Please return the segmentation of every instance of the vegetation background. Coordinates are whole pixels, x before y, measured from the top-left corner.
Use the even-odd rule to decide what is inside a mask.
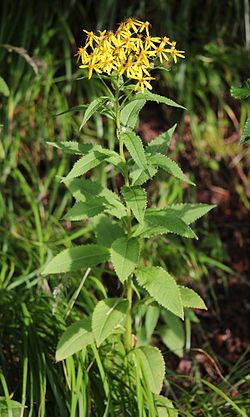
[[[227,416],[240,415],[238,410],[230,407],[231,401],[245,410],[249,409],[249,336],[248,332],[249,296],[249,214],[250,202],[249,147],[239,145],[240,132],[249,111],[249,103],[235,101],[230,94],[231,85],[240,85],[249,76],[250,62],[249,0],[174,0],[128,1],[124,4],[114,0],[86,1],[2,0],[0,6],[0,75],[9,86],[9,93],[0,95],[0,375],[0,396],[12,398],[28,405],[27,416],[67,416],[73,399],[65,384],[63,368],[55,363],[54,356],[59,336],[67,325],[92,309],[100,293],[106,290],[116,293],[112,284],[107,288],[93,276],[86,281],[72,307],[72,301],[80,283],[79,275],[54,277],[48,281],[39,274],[48,257],[75,242],[91,240],[91,224],[71,224],[61,220],[72,199],[58,179],[68,171],[72,161],[47,145],[46,141],[77,140],[83,142],[86,138],[108,140],[114,127],[98,116],[79,133],[82,113],[54,117],[69,108],[89,101],[100,93],[101,86],[95,81],[76,80],[81,75],[74,56],[82,41],[82,29],[93,30],[111,28],[129,16],[151,21],[154,34],[169,36],[177,41],[178,48],[186,51],[186,59],[156,81],[154,88],[188,108],[187,112],[167,110],[149,105],[142,114],[138,130],[144,141],[148,141],[178,121],[179,127],[171,146],[172,156],[181,163],[184,172],[190,171],[197,185],[195,190],[158,178],[149,190],[151,201],[175,203],[183,199],[219,205],[197,227],[199,242],[188,243],[176,238],[156,252],[153,246],[148,248],[150,256],[162,260],[175,275],[202,294],[209,308],[208,312],[198,312],[192,319],[192,333],[186,326],[186,348],[184,357],[179,357],[162,344],[163,351],[166,356],[168,379],[165,389],[181,407],[181,415]],[[201,382],[193,384],[198,376],[209,382],[210,387]],[[100,170],[99,181],[106,181]],[[160,343],[156,334],[154,343]]]

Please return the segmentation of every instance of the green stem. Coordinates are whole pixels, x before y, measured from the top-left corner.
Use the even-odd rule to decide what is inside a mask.
[[[120,120],[120,113],[119,94],[119,90],[117,87],[115,97],[116,124],[116,135],[119,142],[119,153],[123,162],[124,166],[124,181],[126,186],[130,186],[129,180],[127,164],[126,159],[124,153],[124,146],[122,138],[120,134],[121,127]],[[126,291],[128,303],[128,306],[126,322],[126,331],[125,338],[127,350],[130,350],[132,346],[132,298],[133,294],[132,285],[132,279],[131,275],[128,279],[126,286]],[[129,238],[131,235],[131,227],[132,215],[130,207],[126,204],[127,214],[127,233]]]

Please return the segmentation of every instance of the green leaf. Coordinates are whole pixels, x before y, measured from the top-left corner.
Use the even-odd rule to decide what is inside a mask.
[[[145,317],[145,328],[146,338],[147,342],[149,342],[152,335],[158,322],[159,317],[160,313],[160,309],[158,305],[149,305],[147,308],[146,314]]]
[[[240,140],[240,144],[243,144],[247,142],[250,138],[250,117],[248,117],[248,118],[243,129],[243,130]]]
[[[139,99],[141,100],[133,100],[124,106],[120,113],[120,121],[123,126],[126,126],[131,128],[134,129],[139,115],[139,113],[147,101],[145,100]]]
[[[97,243],[99,244],[110,248],[113,242],[120,237],[126,236],[124,234],[124,233],[123,229],[121,227],[117,222],[113,221],[109,218],[101,216],[103,217],[99,218],[95,228]]]
[[[109,97],[104,96],[102,97],[100,97],[93,100],[88,106],[81,124],[80,129],[81,130],[82,128],[87,122],[94,113],[100,110],[103,106],[103,105],[108,98]]]
[[[141,286],[145,288],[152,297],[161,305],[183,319],[184,314],[183,311],[183,307],[179,288],[174,279],[167,271],[160,267],[139,267],[135,272],[138,282]]]
[[[146,210],[143,224],[138,226],[133,235],[133,236],[148,237],[166,233],[172,233],[188,238],[197,238],[197,237],[191,228],[172,210],[167,208],[163,209],[151,208]]]
[[[139,168],[141,168],[147,170],[147,162],[145,154],[143,145],[140,137],[133,132],[128,132],[126,133],[122,133],[120,137],[121,137],[121,139],[124,143],[130,154],[132,158]]]
[[[0,76],[0,94],[1,92],[4,96],[8,97],[10,93],[9,88],[7,84],[4,79]]]
[[[64,182],[69,180],[80,176],[85,174],[86,173],[90,170],[96,167],[103,162],[106,158],[106,156],[100,153],[98,153],[94,151],[91,151],[85,155],[76,162],[73,167],[69,173],[62,181]]]
[[[120,200],[117,194],[108,189],[97,182],[85,178],[81,179],[66,180],[65,184],[72,194],[76,200],[76,201],[81,202],[91,201],[94,197],[95,200],[97,197],[104,198],[103,203],[105,206],[105,210],[111,215],[116,217],[120,219],[126,215],[126,209]]]
[[[95,266],[108,260],[110,255],[109,250],[105,247],[95,244],[86,245],[78,246],[68,249],[64,250],[56,256],[46,265],[44,270],[42,271],[42,275],[62,273],[80,269],[86,267],[90,267]]]
[[[170,213],[172,209],[173,211],[178,217],[188,225],[192,223],[206,214],[212,209],[216,207],[216,205],[212,205],[199,203],[197,204],[177,204],[168,206],[167,209]]]
[[[151,391],[156,394],[159,394],[161,390],[165,373],[165,365],[163,357],[159,349],[155,347],[151,346],[143,346],[135,349],[139,355],[141,362],[143,373],[146,378],[148,384]]]
[[[57,114],[56,115],[56,116],[60,116],[65,114],[73,112],[77,112],[81,111],[86,110],[86,109],[88,106],[88,104],[83,105],[75,106],[64,111]]]
[[[105,206],[104,205],[106,201],[105,198],[101,197],[95,197],[91,199],[91,200],[83,202],[76,202],[74,206],[70,209],[64,217],[64,219],[68,220],[75,221],[83,220],[87,218],[93,217],[99,214],[105,210]]]
[[[73,167],[69,173],[62,181],[64,182],[77,177],[83,175],[100,164],[104,161],[109,162],[117,166],[122,165],[122,161],[119,155],[115,152],[111,150],[105,149],[98,145],[95,145],[90,151],[76,162]]]
[[[176,124],[166,132],[163,133],[156,138],[150,142],[146,148],[146,152],[151,154],[153,155],[158,153],[163,154],[165,154],[167,150],[172,136],[176,128],[177,124]]]
[[[66,153],[73,154],[85,154],[87,153],[94,148],[95,148],[96,145],[87,143],[88,144],[81,144],[75,141],[66,141],[58,143],[54,142],[48,142],[46,143],[58,149],[60,149]]]
[[[132,274],[137,265],[139,254],[139,244],[137,239],[133,238],[129,239],[128,237],[120,237],[114,241],[111,247],[111,260],[114,266],[116,272],[122,283],[128,278],[130,274]]]
[[[157,169],[148,161],[147,162],[147,170],[146,172],[144,168],[140,168],[135,165],[135,168],[130,173],[130,177],[132,181],[132,185],[141,185],[143,184],[150,179],[157,173]]]
[[[166,97],[152,93],[148,91],[143,93],[138,93],[134,95],[131,101],[134,100],[140,100],[153,101],[159,103],[165,104],[169,106],[185,109],[186,108],[182,106],[170,99]]]
[[[56,354],[56,362],[60,361],[76,353],[81,350],[86,346],[94,342],[94,337],[91,328],[91,318],[85,318],[74,323],[69,326],[63,334],[60,339],[57,347]]]
[[[155,395],[155,402],[157,410],[158,416],[159,417],[178,417],[178,413],[176,409],[174,407],[171,401],[167,398],[160,395]]]
[[[167,324],[160,327],[159,332],[161,338],[164,344],[175,354],[179,357],[183,357],[183,351],[185,344],[185,335],[182,322],[179,318],[174,315],[169,311],[163,309],[162,316]]]
[[[6,399],[5,397],[0,397],[0,416],[3,417],[20,417],[22,414],[22,410],[26,408],[26,406],[24,406],[18,402],[13,400]]]
[[[144,189],[139,186],[130,186],[132,187],[123,186],[121,190],[121,192],[128,206],[132,211],[135,217],[138,221],[138,222],[142,223],[143,221],[146,208],[147,199],[146,192]]]
[[[200,296],[194,291],[191,289],[187,287],[181,286],[179,286],[180,292],[181,297],[183,306],[186,307],[202,309],[208,310],[204,302]]]
[[[245,99],[250,96],[250,78],[244,82],[243,86],[239,87],[234,87],[232,86],[230,90],[232,97],[234,97],[236,99],[241,99],[239,100]]]
[[[150,156],[149,159],[153,166],[156,166],[160,168],[177,178],[192,185],[196,185],[192,182],[191,182],[181,169],[177,164],[177,163],[166,156],[158,153]]]
[[[109,298],[98,302],[94,310],[92,318],[92,328],[95,338],[97,346],[100,346],[106,338],[110,336],[113,333],[114,329],[121,325],[124,320],[125,319],[128,307],[128,301],[123,299],[115,298]]]

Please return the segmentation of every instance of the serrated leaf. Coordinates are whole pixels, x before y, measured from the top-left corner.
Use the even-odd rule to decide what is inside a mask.
[[[100,197],[95,197],[90,200],[83,202],[76,202],[74,205],[67,213],[64,217],[64,219],[74,221],[78,221],[93,217],[99,214],[105,210],[105,204],[106,200],[104,198]]]
[[[121,237],[126,236],[125,235],[123,230],[117,222],[113,221],[109,218],[105,217],[100,217],[102,218],[99,218],[95,228],[97,243],[106,247],[110,248],[113,242],[117,239]]]
[[[120,113],[120,121],[123,126],[126,126],[131,128],[134,129],[139,115],[139,113],[147,101],[145,100],[139,99],[141,100],[133,100],[124,106]]]
[[[120,237],[114,241],[111,247],[111,260],[114,266],[116,272],[122,283],[128,278],[130,274],[132,274],[137,265],[139,254],[139,244],[137,239],[133,238],[129,239],[128,237]]]
[[[191,289],[187,287],[181,286],[179,286],[180,292],[181,297],[183,306],[186,307],[202,309],[208,310],[204,302],[200,296],[194,291]]]
[[[185,335],[184,331],[183,324],[180,319],[170,312],[171,311],[164,310],[162,312],[162,316],[167,325],[164,325],[159,328],[159,333],[162,340],[165,345],[175,354],[179,357],[183,357],[183,351],[185,344]]]
[[[163,357],[159,349],[155,347],[151,346],[144,346],[136,348],[136,353],[138,353],[140,358],[143,372],[149,385],[150,390],[155,394],[159,394],[161,390],[165,373],[165,365]]]
[[[169,106],[185,109],[186,108],[182,106],[170,99],[166,97],[156,94],[155,94],[148,91],[143,93],[138,93],[134,95],[131,101],[134,100],[140,100],[138,99],[149,101],[153,101],[159,103],[165,104]]]
[[[109,97],[104,96],[102,97],[100,97],[93,100],[88,106],[81,124],[80,129],[81,130],[84,125],[85,125],[92,115],[103,107],[103,105],[108,98]]]
[[[157,168],[156,168],[150,164],[151,163],[147,161],[147,170],[146,172],[144,168],[140,168],[136,166],[135,167],[130,173],[130,177],[132,181],[131,185],[134,186],[141,185],[143,184],[154,176],[157,172]]]
[[[119,155],[115,152],[109,149],[105,149],[98,145],[95,145],[90,151],[76,162],[71,170],[68,174],[62,181],[64,182],[69,180],[80,176],[85,174],[90,170],[96,167],[104,161],[110,162],[116,166],[122,165],[122,161]]]
[[[161,305],[176,315],[183,319],[184,314],[183,311],[183,307],[179,288],[174,279],[167,271],[160,267],[141,267],[135,270],[135,274],[137,278],[139,284],[146,289],[151,296]]]
[[[0,76],[0,94],[1,92],[4,96],[8,97],[10,93],[9,88],[7,84],[4,79]]]
[[[105,210],[110,214],[120,219],[121,218],[126,215],[126,209],[120,200],[117,194],[116,194],[107,188],[102,186],[100,183],[87,179],[83,178],[84,179],[80,179],[66,180],[65,184],[70,191],[74,197],[78,202],[84,202],[89,201],[95,198],[99,197],[104,199],[103,203],[105,206]]]
[[[93,313],[92,320],[92,330],[94,334],[97,346],[101,345],[105,339],[111,335],[116,327],[122,324],[123,320],[125,319],[128,307],[128,301],[123,299],[115,298],[108,298],[97,303]]]
[[[63,250],[62,252],[57,255],[46,265],[44,270],[42,271],[42,275],[62,273],[80,269],[86,267],[90,267],[95,266],[108,260],[110,255],[109,250],[105,247],[95,244],[86,245],[78,246],[68,249]]]
[[[167,208],[165,209],[151,208],[146,210],[144,218],[144,223],[141,225],[139,225],[133,234],[133,236],[147,237],[159,235],[159,234],[172,233],[188,238],[198,238],[193,231],[173,210]]]
[[[158,153],[159,154],[151,155],[148,160],[152,163],[153,167],[154,165],[160,168],[177,178],[192,185],[196,185],[192,182],[191,182],[181,169],[177,164],[177,163],[166,156]]]
[[[167,207],[167,210],[175,212],[178,217],[188,225],[192,223],[206,214],[212,209],[216,207],[216,205],[213,205],[198,203],[196,204],[179,204],[171,205]]]
[[[91,151],[85,155],[78,160],[74,165],[70,172],[68,174],[62,181],[64,182],[69,180],[80,176],[85,174],[85,173],[101,164],[105,159],[105,155]]]
[[[174,132],[176,128],[177,124],[176,124],[166,132],[163,133],[149,143],[145,150],[146,150],[146,152],[151,154],[153,155],[158,153],[163,154],[165,154],[168,148],[171,139]]]
[[[87,153],[95,147],[97,145],[86,143],[88,144],[81,144],[75,141],[66,141],[58,143],[54,142],[47,142],[47,144],[48,144],[67,153],[74,154],[85,154]]]
[[[243,129],[243,130],[240,140],[240,144],[243,144],[247,142],[250,138],[250,117],[248,117],[248,118]]]
[[[250,96],[250,78],[246,80],[241,87],[236,87],[232,86],[230,90],[232,97],[234,97],[236,99],[241,99],[239,100],[245,99]]]
[[[145,154],[143,145],[140,137],[133,132],[129,132],[125,133],[122,133],[120,137],[123,142],[128,150],[132,158],[139,168],[141,168],[147,170],[147,162]]]
[[[123,186],[121,190],[121,192],[128,206],[132,211],[135,217],[138,221],[138,222],[142,223],[143,221],[146,208],[147,198],[146,191],[142,188],[139,186],[133,186],[129,187]]]
[[[56,362],[60,361],[76,353],[81,350],[86,346],[94,342],[94,337],[91,328],[91,318],[85,318],[74,323],[69,326],[63,334],[60,339],[57,347],[56,354]]]

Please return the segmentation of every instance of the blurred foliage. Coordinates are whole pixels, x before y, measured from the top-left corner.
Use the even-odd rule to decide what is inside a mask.
[[[206,229],[198,247],[194,242],[185,243],[178,239],[167,240],[157,254],[153,244],[147,248],[149,256],[157,257],[179,276],[194,282],[203,278],[203,292],[209,288],[208,304],[216,305],[212,276],[216,275],[227,286],[227,277],[234,275],[239,279],[241,272],[235,273],[229,261],[225,239],[236,241],[231,229],[240,223],[243,242],[246,224],[223,220],[226,212],[234,209],[240,222],[244,220],[249,206],[249,180],[247,176],[247,147],[239,147],[239,131],[249,113],[249,103],[239,103],[230,97],[230,85],[240,86],[249,75],[249,1],[239,0],[175,0],[129,1],[122,3],[115,0],[86,1],[2,0],[0,4],[0,271],[0,339],[0,394],[27,404],[30,410],[26,415],[31,415],[62,416],[69,415],[72,394],[65,386],[62,368],[54,363],[54,354],[58,337],[67,325],[74,321],[86,308],[91,310],[100,291],[104,291],[100,277],[102,271],[95,270],[70,309],[80,282],[79,275],[54,279],[49,282],[40,277],[40,268],[48,257],[75,242],[91,240],[91,228],[88,223],[73,226],[61,220],[71,198],[60,185],[60,177],[65,175],[71,162],[45,142],[72,139],[94,141],[98,137],[113,142],[113,127],[99,116],[82,131],[78,132],[82,115],[77,112],[71,115],[54,116],[72,106],[81,104],[95,96],[101,87],[96,80],[86,83],[76,80],[81,75],[73,56],[81,42],[83,28],[94,30],[110,27],[130,16],[150,21],[158,34],[171,36],[187,53],[186,60],[156,81],[155,87],[185,105],[190,111],[183,116],[183,125],[175,140],[174,156],[185,166],[192,167],[198,186],[196,191],[175,187],[171,181],[164,182],[159,177],[151,193],[152,202],[160,199],[173,203],[188,195],[190,202],[196,193],[205,202],[204,194],[214,192],[214,203],[219,203],[218,215],[222,222],[215,225],[215,217],[205,220]],[[220,396],[200,383],[188,393],[182,391],[182,397],[176,396],[175,400],[183,403],[183,415],[190,415],[205,408],[206,416],[213,416],[218,405],[221,415],[233,415]],[[236,388],[241,387],[239,405],[245,400],[244,387],[249,380],[242,363],[228,378]],[[182,114],[162,113],[161,117],[167,127],[172,126]],[[93,175],[105,183],[109,177],[102,169]],[[118,292],[118,288],[112,288],[112,275],[107,271],[109,291]],[[175,396],[176,382],[167,389]],[[230,207],[226,206],[228,195],[233,199]],[[67,407],[62,406],[65,396]]]

